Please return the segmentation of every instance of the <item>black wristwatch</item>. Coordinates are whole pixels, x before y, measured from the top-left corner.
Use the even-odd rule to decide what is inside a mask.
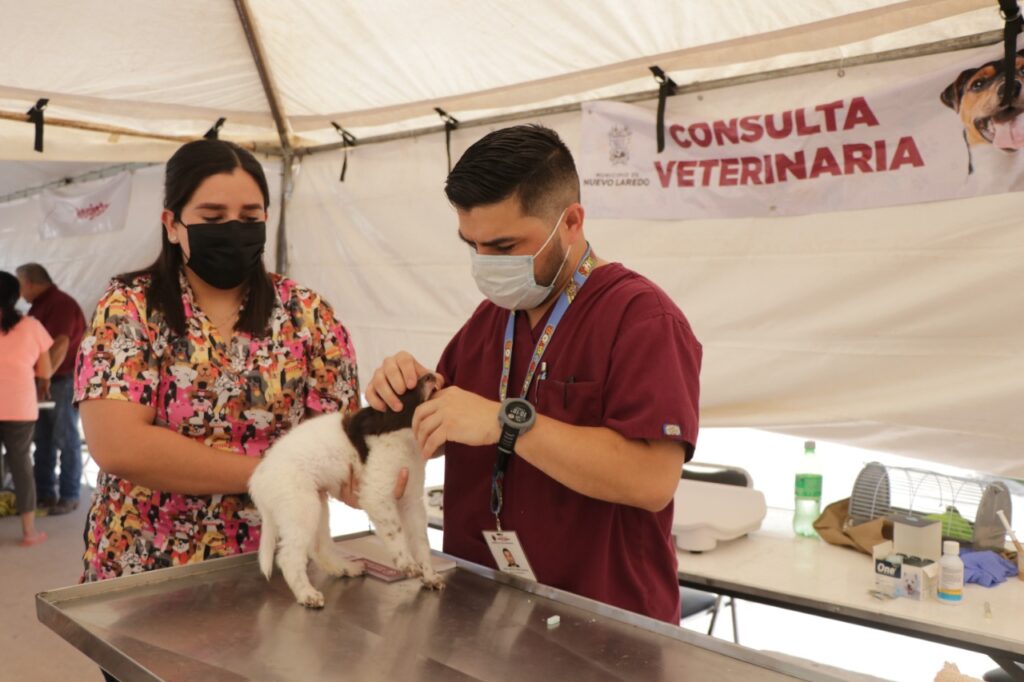
[[[502,402],[498,415],[498,420],[502,427],[501,434],[497,445],[500,458],[506,461],[508,457],[513,455],[515,442],[519,436],[529,430],[534,424],[536,417],[535,409],[527,400],[519,398],[508,398]]]

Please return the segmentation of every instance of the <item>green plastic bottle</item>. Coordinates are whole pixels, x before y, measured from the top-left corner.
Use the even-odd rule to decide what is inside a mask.
[[[797,468],[798,472],[795,477],[795,509],[793,519],[793,529],[798,536],[811,537],[818,536],[812,525],[821,513],[821,506],[822,476],[815,451],[815,441],[806,441],[804,454]]]

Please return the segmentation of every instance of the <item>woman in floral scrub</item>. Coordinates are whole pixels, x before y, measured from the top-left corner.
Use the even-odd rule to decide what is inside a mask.
[[[183,145],[167,163],[160,257],[148,268],[114,278],[98,304],[92,326],[79,351],[74,389],[91,454],[102,469],[87,520],[84,581],[94,581],[255,550],[259,543],[259,516],[246,493],[248,480],[264,451],[279,437],[309,415],[358,408],[356,361],[350,337],[328,304],[315,293],[280,275],[267,273],[262,262],[269,193],[262,167],[250,153],[226,141],[201,140]]]

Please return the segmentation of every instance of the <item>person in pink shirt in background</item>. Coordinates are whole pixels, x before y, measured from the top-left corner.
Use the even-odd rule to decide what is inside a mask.
[[[13,275],[0,270],[0,440],[11,468],[15,489],[17,511],[21,518],[23,536],[20,545],[25,547],[41,543],[47,538],[45,533],[36,529],[34,523],[34,512],[36,505],[36,494],[31,456],[31,446],[35,424],[38,418],[38,398],[47,391],[48,378],[52,373],[48,351],[53,341],[41,323],[32,317],[23,316],[14,309],[20,294],[19,280]]]

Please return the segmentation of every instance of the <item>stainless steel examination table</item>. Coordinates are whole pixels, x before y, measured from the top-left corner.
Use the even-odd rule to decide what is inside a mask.
[[[300,607],[277,572],[269,583],[259,574],[255,555],[250,554],[37,594],[38,619],[121,680],[371,680],[632,680],[742,680],[750,682],[785,680],[847,680],[804,661],[782,660],[534,583],[522,581],[464,561],[446,573],[447,589],[440,593],[421,590],[417,580],[388,583],[372,578],[331,579],[310,568],[314,584],[324,591],[327,606],[318,612]],[[548,627],[548,617],[559,615],[558,627]]]

